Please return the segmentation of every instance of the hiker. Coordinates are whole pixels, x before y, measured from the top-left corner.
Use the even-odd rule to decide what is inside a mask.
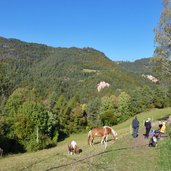
[[[144,124],[146,131],[145,135],[144,133],[145,138],[147,138],[148,139],[151,128],[151,119],[149,117],[145,122]]]
[[[163,125],[161,121],[159,121],[159,126],[158,124],[159,130],[161,129]]]
[[[157,146],[158,138],[158,134],[159,136],[158,132],[157,132],[154,130],[151,131],[152,137],[150,139],[149,143],[149,147],[156,147]]]
[[[166,129],[166,123],[164,122],[162,122],[162,126],[160,130],[159,130],[161,134],[164,134]]]
[[[135,138],[138,137],[139,122],[137,118],[137,117],[136,115],[132,122],[133,134],[131,135]]]

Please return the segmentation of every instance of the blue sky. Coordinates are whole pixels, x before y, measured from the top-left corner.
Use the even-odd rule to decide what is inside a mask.
[[[133,61],[141,58],[153,56],[154,46],[154,36],[153,29],[157,26],[162,8],[162,0],[26,0],[0,0],[0,36],[8,38],[16,38],[24,41],[31,42],[41,43],[56,47],[77,47],[81,48],[86,47],[92,47],[104,53],[109,58],[115,61],[120,60],[129,61]]]

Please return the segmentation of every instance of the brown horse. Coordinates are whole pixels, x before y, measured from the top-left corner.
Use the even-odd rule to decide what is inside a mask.
[[[93,128],[93,129],[89,131],[88,136],[88,144],[91,146],[93,143],[94,138],[97,137],[102,137],[101,144],[105,144],[105,149],[107,146],[107,139],[109,134],[111,134],[113,136],[114,140],[117,139],[117,134],[115,130],[114,132],[114,129],[108,126],[105,126],[101,128]]]

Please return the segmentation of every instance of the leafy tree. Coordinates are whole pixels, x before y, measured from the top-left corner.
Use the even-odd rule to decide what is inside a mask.
[[[121,92],[121,93],[118,97],[118,111],[120,114],[120,120],[122,121],[127,119],[132,115],[131,112],[131,99],[130,95],[125,92]]]
[[[102,123],[103,127],[105,125],[109,125],[110,126],[114,125],[118,123],[118,119],[116,115],[113,115],[115,114],[111,111],[107,111],[105,112],[100,115],[100,119]]]
[[[77,106],[76,106],[72,109],[71,116],[69,124],[68,130],[70,130],[70,133],[75,132],[79,132],[77,131],[83,130],[83,129],[86,125],[85,126],[86,120],[84,120],[83,113],[81,105],[77,104]]]
[[[4,135],[5,125],[5,117],[2,115],[0,115],[0,136]]]
[[[58,125],[58,129],[60,133],[61,137],[63,133],[64,137],[68,133],[66,127],[66,116],[64,112],[66,108],[67,103],[64,96],[62,94],[58,99],[53,109],[53,112],[55,116],[56,114],[55,119],[56,117]]]
[[[0,84],[1,82],[0,87],[0,97],[7,96],[10,94],[12,86],[12,84],[10,80],[9,76],[7,72],[8,71],[8,67],[9,67],[7,63],[3,62],[0,61]]]
[[[58,126],[58,122],[57,115],[56,114],[49,111],[48,112],[48,117],[49,119],[47,124],[48,126],[48,134],[51,139],[54,139],[52,140],[56,143],[58,140],[59,133],[58,132],[59,127]]]
[[[156,108],[162,108],[170,106],[169,105],[169,97],[164,96],[162,89],[160,87],[156,89],[153,91],[153,106]],[[168,91],[168,96],[170,94]]]
[[[163,10],[161,14],[159,23],[155,30],[156,36],[155,34],[156,48],[154,53],[154,57],[153,62],[155,62],[156,66],[157,67],[155,67],[158,74],[159,75],[163,90],[164,96],[166,97],[168,92],[169,80],[171,77],[171,64],[170,60],[171,58],[171,1],[169,0],[163,0],[163,6],[164,6]]]
[[[100,99],[96,97],[97,98],[93,99],[90,101],[89,102],[87,105],[86,111],[88,120],[88,123],[89,127],[93,127],[98,126],[100,125],[99,112],[101,104],[101,103]]]
[[[34,112],[35,104],[34,104],[30,102],[24,102],[19,108],[15,115],[14,114],[13,122],[13,126],[12,124],[14,131],[14,133],[18,140],[23,142],[24,143],[29,141],[32,133],[34,132],[34,125],[35,125],[32,118],[32,113]]]
[[[109,124],[107,125],[113,125],[117,123],[118,121],[118,98],[116,96],[112,95],[113,96],[104,96],[101,100],[100,114],[100,118],[103,125]]]

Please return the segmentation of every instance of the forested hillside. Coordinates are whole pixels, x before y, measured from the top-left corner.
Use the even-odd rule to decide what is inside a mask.
[[[3,147],[5,153],[11,152],[30,151],[45,148],[56,145],[57,141],[62,140],[71,134],[76,132],[83,131],[92,127],[99,126],[106,124],[111,125],[117,124],[140,112],[153,108],[162,108],[170,105],[171,90],[169,89],[167,95],[163,93],[162,87],[158,84],[153,83],[140,75],[136,73],[126,71],[125,67],[121,67],[116,63],[112,61],[103,53],[91,48],[56,48],[34,43],[28,43],[13,39],[7,39],[0,37],[0,102],[0,147]],[[109,85],[98,90],[96,86],[101,86],[103,84]],[[13,149],[10,148],[13,143]]]
[[[130,72],[142,74],[150,74],[154,75],[155,74],[153,70],[154,70],[152,60],[151,62],[152,58],[144,58],[142,59],[136,60],[132,62],[126,61],[119,61],[118,64],[120,66],[124,69]]]
[[[81,98],[81,102],[83,99],[87,102],[90,97],[93,98],[98,95],[96,89],[97,84],[101,81],[105,81],[109,83],[110,87],[108,91],[114,93],[118,90],[129,91],[137,87],[140,87],[145,84],[151,85],[147,80],[143,79],[137,75],[128,73],[124,71],[114,63],[110,60],[102,53],[94,49],[88,48],[81,49],[75,48],[54,48],[43,45],[23,42],[13,39],[8,39],[0,38],[0,53],[1,64],[5,71],[8,78],[10,78],[10,82],[13,89],[16,86],[28,86],[37,90],[43,98],[48,96],[54,91],[59,95],[64,94],[68,98],[78,94]]]

